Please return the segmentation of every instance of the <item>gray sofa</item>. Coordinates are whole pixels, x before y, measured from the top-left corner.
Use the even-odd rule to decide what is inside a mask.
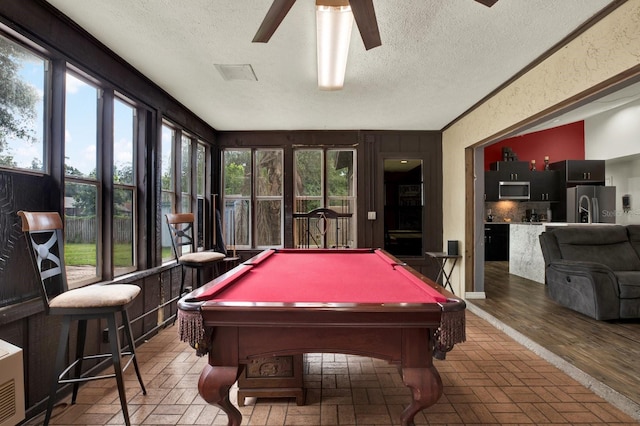
[[[588,226],[572,226],[549,228],[540,235],[539,239],[545,263],[547,290],[550,298],[562,305],[598,320],[606,320],[640,318],[640,225],[590,225]]]

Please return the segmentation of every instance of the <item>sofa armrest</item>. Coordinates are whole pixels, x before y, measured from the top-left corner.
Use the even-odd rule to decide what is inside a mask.
[[[620,315],[619,289],[616,276],[612,270],[605,265],[594,262],[562,260],[551,261],[546,269],[548,293],[551,298],[562,305],[598,320],[618,319]]]

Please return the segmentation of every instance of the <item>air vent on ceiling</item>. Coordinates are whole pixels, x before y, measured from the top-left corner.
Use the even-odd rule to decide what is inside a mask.
[[[225,80],[229,81],[234,80],[257,81],[257,78],[251,65],[249,64],[215,64],[216,68],[223,78]]]

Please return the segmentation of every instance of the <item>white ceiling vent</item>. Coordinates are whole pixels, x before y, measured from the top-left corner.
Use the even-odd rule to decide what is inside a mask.
[[[225,81],[229,81],[234,80],[257,81],[257,78],[251,65],[249,64],[215,64],[215,66]]]

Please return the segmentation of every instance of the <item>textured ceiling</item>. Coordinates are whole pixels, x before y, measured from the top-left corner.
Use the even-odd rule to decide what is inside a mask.
[[[316,83],[315,0],[298,0],[268,43],[250,43],[271,4],[269,0],[47,0],[217,130],[300,130],[331,129],[440,130],[609,4],[612,0],[500,0],[490,9],[472,0],[378,0],[374,2],[383,45],[366,52],[354,24],[344,88],[340,91],[319,91]],[[251,64],[259,81],[226,81],[217,71],[215,64]]]

